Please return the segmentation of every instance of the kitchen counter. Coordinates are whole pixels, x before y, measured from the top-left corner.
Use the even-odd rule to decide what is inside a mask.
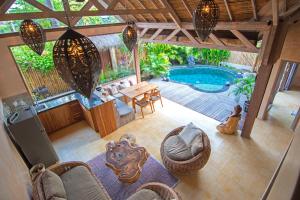
[[[89,99],[78,93],[74,93],[68,94],[67,95],[56,98],[51,99],[47,101],[41,102],[43,103],[38,103],[35,107],[37,113],[43,112],[49,110],[77,100],[82,105],[88,110],[89,110],[98,106],[108,101],[110,101],[114,99],[114,98],[110,96],[106,97],[100,97],[100,93],[97,91],[96,91],[91,95],[93,96]]]

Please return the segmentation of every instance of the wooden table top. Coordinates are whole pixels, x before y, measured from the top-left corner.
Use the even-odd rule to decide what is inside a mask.
[[[145,94],[145,93],[155,89],[159,87],[156,84],[150,83],[144,81],[144,82],[139,83],[130,87],[120,90],[119,92],[130,98],[134,98],[141,95]]]
[[[126,183],[133,183],[137,181],[140,176],[142,168],[144,164],[148,159],[149,155],[145,148],[132,145],[126,140],[122,140],[118,142],[111,142],[106,145],[106,165],[111,168],[118,177],[119,181]]]

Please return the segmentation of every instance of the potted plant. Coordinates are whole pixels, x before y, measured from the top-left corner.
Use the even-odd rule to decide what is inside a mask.
[[[236,79],[235,84],[233,91],[232,91],[235,96],[245,95],[247,100],[244,103],[244,111],[247,112],[249,107],[251,96],[253,92],[255,84],[255,75],[251,74],[242,78]]]

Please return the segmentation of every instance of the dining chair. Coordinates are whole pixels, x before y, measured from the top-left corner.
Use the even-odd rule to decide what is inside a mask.
[[[143,98],[139,100],[136,97],[134,100],[134,105],[135,103],[134,110],[136,113],[136,109],[135,106],[138,105],[141,109],[142,117],[144,118],[143,108],[148,107],[146,106],[150,105],[152,113],[153,113],[153,108],[151,99],[151,95],[147,93],[145,93]]]
[[[154,89],[150,94],[150,100],[151,100],[154,111],[155,111],[154,103],[159,100],[160,100],[162,106],[163,108],[162,96],[161,98],[160,90],[158,89]]]

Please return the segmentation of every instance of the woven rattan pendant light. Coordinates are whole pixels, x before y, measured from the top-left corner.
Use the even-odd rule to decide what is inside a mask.
[[[219,9],[218,5],[213,1],[215,0],[201,0],[193,14],[193,22],[194,28],[197,34],[201,39],[203,41],[207,39],[209,35],[213,30],[217,23],[219,18]]]
[[[101,70],[101,62],[99,53],[96,47],[90,39],[71,29],[70,24],[68,29],[56,42],[53,49],[53,57],[55,66],[61,77],[69,86],[81,94],[89,98],[90,98],[98,82],[99,77]],[[67,13],[66,15],[68,20]]]
[[[123,30],[122,37],[123,35],[123,41],[126,46],[127,47],[129,51],[133,51],[132,50],[137,42],[137,32],[134,26],[134,22],[128,22],[128,23],[127,27]]]
[[[45,47],[46,37],[44,31],[41,26],[37,23],[29,19],[27,19],[23,21],[20,26],[20,35],[24,43],[28,46],[35,52],[40,55],[43,53]]]

